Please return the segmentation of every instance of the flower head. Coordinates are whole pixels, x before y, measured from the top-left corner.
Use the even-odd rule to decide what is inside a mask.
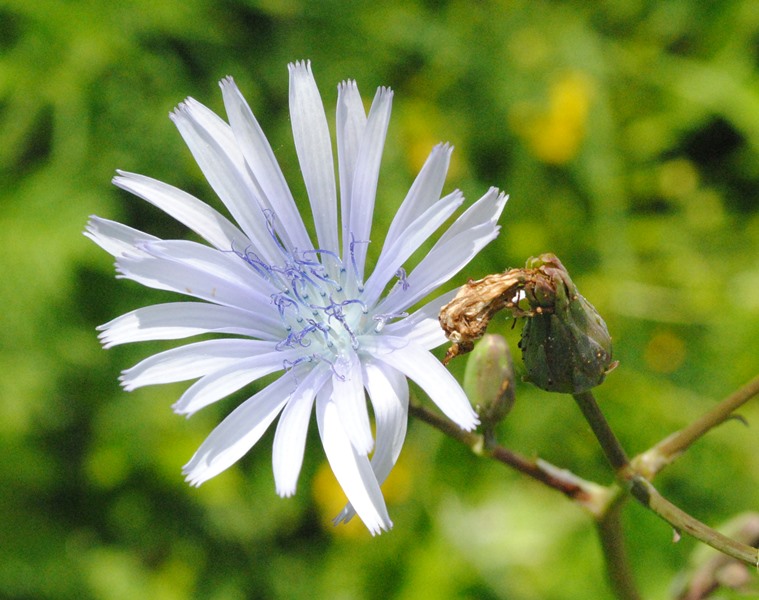
[[[172,186],[141,175],[119,172],[113,183],[160,208],[201,236],[209,245],[184,240],[163,240],[115,222],[92,216],[85,234],[114,256],[119,277],[197,299],[138,308],[100,327],[104,347],[143,340],[180,339],[210,332],[221,336],[159,353],[122,372],[121,383],[128,391],[147,385],[197,379],[173,406],[176,412],[187,416],[273,372],[284,374],[240,404],[213,431],[183,469],[190,484],[200,485],[242,458],[279,415],[273,446],[273,469],[278,495],[292,496],[301,469],[309,420],[314,409],[327,460],[350,502],[335,521],[347,521],[356,513],[373,534],[392,527],[380,488],[395,463],[406,434],[409,378],[415,381],[448,417],[468,431],[477,426],[477,418],[460,386],[429,350],[446,341],[436,315],[451,294],[441,296],[409,314],[408,310],[450,279],[498,234],[497,222],[507,197],[492,188],[449,227],[426,256],[407,274],[402,265],[464,202],[459,191],[440,197],[452,149],[447,143],[434,148],[394,218],[373,271],[367,275],[366,261],[380,162],[391,110],[392,90],[379,88],[367,116],[354,81],[339,84],[336,123],[339,182],[335,181],[331,139],[324,108],[308,62],[290,64],[290,111],[295,145],[313,216],[317,240],[312,242],[269,143],[232,78],[220,82],[229,123],[189,97],[170,115],[207,179],[236,224],[200,200]],[[377,439],[372,436],[367,397],[372,405]],[[338,224],[337,186],[340,191],[340,228]]]

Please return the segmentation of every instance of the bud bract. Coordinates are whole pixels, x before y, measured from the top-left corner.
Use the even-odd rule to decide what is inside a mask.
[[[617,365],[612,360],[612,342],[605,323],[597,311],[578,291],[567,271],[557,257],[551,254],[544,254],[528,261],[527,268],[537,270],[533,284],[525,287],[526,299],[534,313],[528,318],[522,333],[520,345],[527,374],[525,379],[548,391],[577,394],[588,390],[602,383],[607,373]]]

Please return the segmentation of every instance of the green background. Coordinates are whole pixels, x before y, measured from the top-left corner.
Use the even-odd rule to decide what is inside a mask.
[[[217,80],[233,74],[267,133],[297,198],[304,198],[287,118],[287,62],[309,57],[331,120],[339,81],[354,77],[367,101],[381,84],[395,89],[394,112],[384,156],[373,239],[378,240],[433,144],[450,140],[456,147],[446,190],[458,187],[473,201],[494,184],[510,193],[501,235],[453,284],[522,264],[530,255],[553,251],[608,322],[620,364],[596,396],[629,453],[636,454],[694,418],[756,374],[759,317],[759,11],[751,0],[681,0],[376,2],[143,0],[0,0],[0,587],[2,598],[184,599],[303,598],[357,599],[472,598],[523,600],[609,598],[592,520],[562,496],[463,448],[420,422],[413,422],[397,470],[385,490],[395,529],[373,539],[359,523],[333,529],[328,521],[343,504],[313,429],[297,495],[285,501],[274,494],[269,433],[239,464],[196,490],[184,484],[180,469],[215,423],[241,399],[230,398],[186,421],[169,410],[184,386],[163,386],[126,393],[117,384],[118,371],[171,344],[148,343],[102,351],[93,328],[132,308],[172,298],[113,278],[112,259],[81,235],[89,214],[115,219],[163,237],[185,237],[182,226],[109,184],[116,167],[150,175],[217,202],[166,115],[188,94],[224,114]],[[656,480],[663,494],[712,526],[759,505],[756,404],[741,410],[751,426],[730,422],[710,434]],[[502,443],[531,456],[539,456],[605,484],[612,480],[601,453],[571,399],[519,384],[516,408],[499,430]],[[637,505],[629,505],[624,516],[633,566],[645,598],[664,598],[697,544],[687,538],[674,545],[671,528]],[[515,346],[519,334],[503,316],[493,325]],[[465,358],[451,367],[461,377]]]

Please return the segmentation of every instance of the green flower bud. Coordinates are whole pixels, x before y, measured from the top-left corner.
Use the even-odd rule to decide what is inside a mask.
[[[491,430],[510,412],[515,400],[515,380],[512,357],[506,340],[500,335],[486,334],[477,344],[468,359],[464,377],[464,389],[477,411],[484,430]]]
[[[528,318],[522,333],[520,344],[527,373],[526,380],[547,391],[576,394],[586,391],[602,383],[607,373],[617,365],[612,360],[612,342],[605,323],[597,311],[579,292],[559,259],[551,254],[544,254],[527,262],[527,268],[536,270],[533,282],[525,286],[525,296],[534,314]]]

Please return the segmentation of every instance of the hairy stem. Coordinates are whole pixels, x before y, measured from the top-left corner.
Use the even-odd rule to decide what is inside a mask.
[[[651,510],[674,527],[679,532],[685,532],[723,553],[754,567],[759,569],[759,551],[755,548],[734,540],[705,525],[664,498],[648,480],[641,475],[634,475],[631,482],[631,493],[640,503]]]
[[[621,500],[610,504],[605,514],[596,521],[596,526],[605,559],[607,576],[611,587],[618,600],[640,600],[641,597],[638,592],[632,573],[624,544],[624,537],[620,515],[623,503]]]
[[[574,397],[597,438],[609,462],[615,470],[619,480],[629,486],[631,494],[642,504],[658,515],[680,532],[685,532],[716,549],[745,563],[759,568],[759,556],[756,549],[731,539],[702,523],[664,498],[643,474],[636,472],[630,464],[624,451],[590,392],[574,395]],[[729,398],[730,402],[724,405],[733,407],[729,411],[724,407],[718,411],[716,409],[695,423],[707,421],[711,426],[700,425],[699,430],[703,430],[701,435],[715,424],[728,418],[734,407],[746,401],[751,389],[745,392],[735,394]],[[699,437],[690,436],[691,442]],[[719,417],[709,416],[718,413]]]
[[[629,466],[629,461],[627,456],[616,436],[613,432],[590,391],[572,395],[600,444],[611,466],[618,474],[626,472]]]
[[[759,394],[759,375],[725,399],[701,417],[686,427],[669,436],[650,449],[633,459],[633,464],[636,470],[650,480],[660,471],[671,463],[695,442],[715,427],[723,423],[732,417],[734,412],[753,397]]]
[[[622,446],[603,415],[591,392],[584,392],[573,396],[598,441],[620,484],[625,486],[635,499],[680,532],[684,532],[721,552],[746,564],[759,568],[759,550],[730,538],[702,523],[664,498],[648,480],[712,428],[729,419],[734,411],[759,392],[758,376],[692,424],[661,442],[647,452],[637,457],[631,464]],[[417,402],[411,401],[409,413],[469,447],[475,454],[497,460],[562,493],[587,509],[593,514],[605,557],[610,584],[619,600],[639,600],[639,595],[632,576],[623,543],[622,529],[619,515],[622,504],[621,488],[616,485],[606,487],[584,480],[569,472],[539,459],[531,460],[498,444],[491,432],[488,436],[462,430],[452,421],[425,408]]]
[[[594,512],[599,504],[604,504],[608,495],[607,488],[585,481],[571,473],[540,460],[531,460],[498,444],[492,438],[486,443],[485,438],[477,433],[464,431],[456,423],[445,417],[429,410],[420,404],[412,401],[409,408],[410,414],[469,447],[477,455],[487,457],[507,465],[528,476],[560,492]]]

